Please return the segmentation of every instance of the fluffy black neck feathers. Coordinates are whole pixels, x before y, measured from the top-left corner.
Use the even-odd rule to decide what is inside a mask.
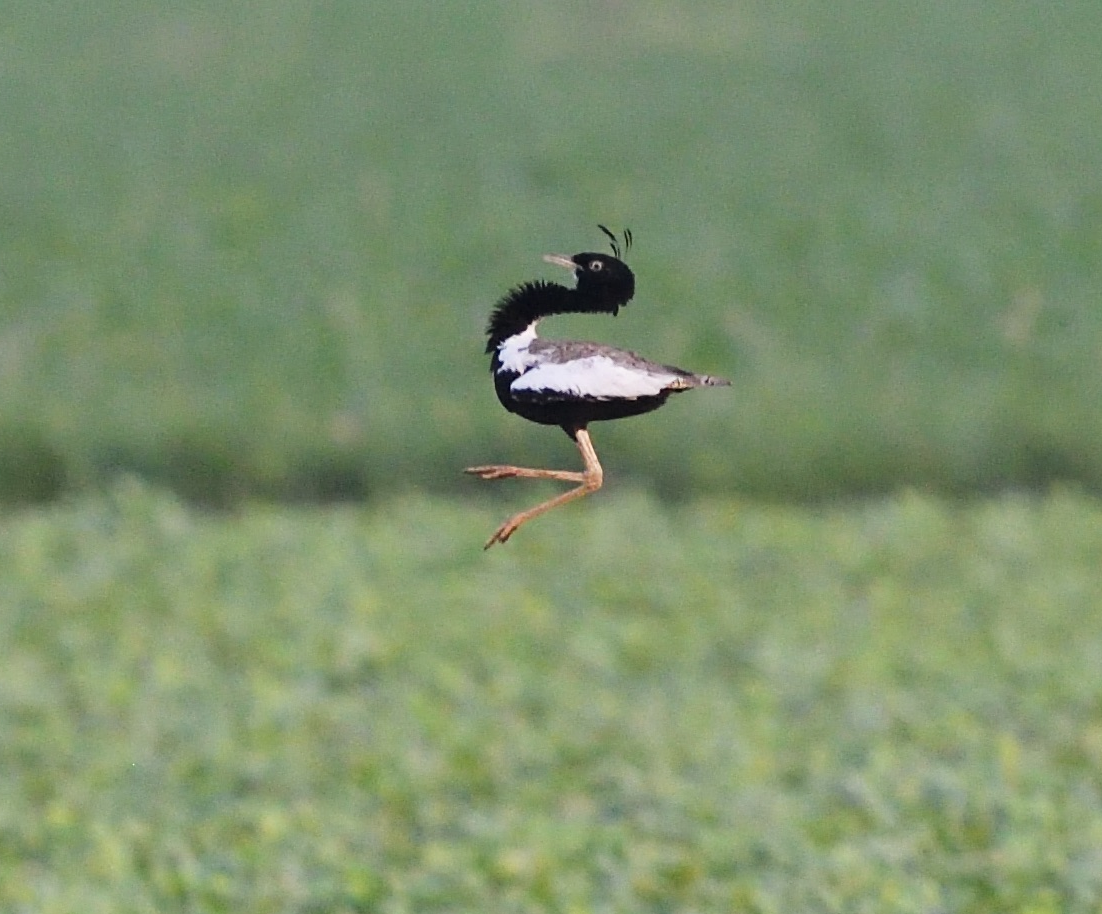
[[[525,283],[509,291],[500,301],[492,313],[487,328],[488,340],[486,352],[491,353],[507,339],[523,331],[535,321],[551,315],[574,312],[588,309],[578,307],[574,290],[553,282],[538,280]]]
[[[500,301],[491,316],[487,329],[488,337],[487,352],[491,353],[510,337],[522,332],[541,318],[561,313],[608,313],[614,315],[634,296],[635,278],[630,269],[619,258],[587,252],[568,257],[561,255],[548,255],[545,260],[573,270],[577,281],[576,288],[571,289],[556,283],[539,280],[525,283],[511,290]]]

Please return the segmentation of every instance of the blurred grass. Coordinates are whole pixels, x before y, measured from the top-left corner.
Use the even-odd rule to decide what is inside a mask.
[[[395,484],[446,491],[461,485],[457,467],[499,459],[561,463],[573,459],[568,441],[501,413],[485,373],[481,329],[492,302],[511,284],[543,273],[540,253],[597,245],[596,221],[634,228],[640,297],[617,321],[562,319],[548,333],[582,333],[736,380],[735,391],[690,397],[653,416],[595,431],[610,468],[668,494],[707,491],[794,498],[886,491],[904,483],[957,493],[1062,480],[1102,489],[1101,343],[1102,157],[1093,126],[1102,119],[1102,7],[1084,0],[1062,3],[929,0],[900,9],[869,2],[693,3],[533,2],[520,9],[502,3],[195,3],[173,8],[143,0],[109,0],[93,9],[16,0],[0,31],[0,439],[0,468],[26,485],[0,485],[4,499],[40,499],[130,470],[215,504],[251,495],[356,496]]]
[[[8,516],[0,522],[0,625],[6,660],[0,667],[0,910],[62,912],[504,911],[997,912],[1095,913],[1102,898],[1102,663],[1100,657],[1102,518],[1097,504],[1069,493],[952,504],[912,494],[844,509],[742,506],[719,500],[671,508],[631,495],[545,517],[493,554],[479,548],[499,512],[417,497],[390,500],[371,510],[254,507],[232,515],[206,515],[146,486],[123,482],[106,495]]]

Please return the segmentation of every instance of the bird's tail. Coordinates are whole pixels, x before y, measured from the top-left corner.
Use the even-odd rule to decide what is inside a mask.
[[[709,386],[731,386],[731,382],[726,379],[714,376],[693,374],[688,372],[682,372],[673,382],[666,385],[666,390],[677,391]]]
[[[731,381],[720,377],[708,375],[695,375],[693,380],[696,386],[731,386]]]

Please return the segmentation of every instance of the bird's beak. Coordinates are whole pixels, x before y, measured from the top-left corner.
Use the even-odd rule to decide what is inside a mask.
[[[573,271],[577,270],[578,266],[571,257],[559,254],[546,254],[542,259],[546,262],[560,266]]]

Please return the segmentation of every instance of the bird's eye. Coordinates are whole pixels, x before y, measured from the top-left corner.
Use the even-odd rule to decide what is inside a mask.
[[[603,269],[603,264],[600,260],[595,260],[590,262],[589,267],[590,271],[599,271]]]

